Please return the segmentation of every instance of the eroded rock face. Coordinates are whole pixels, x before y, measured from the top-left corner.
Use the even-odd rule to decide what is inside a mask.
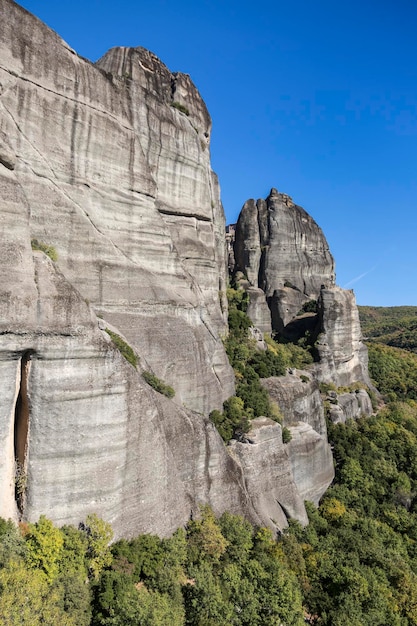
[[[112,523],[116,536],[132,536],[144,531],[166,535],[185,523],[202,502],[210,503],[215,511],[231,510],[245,515],[253,520],[258,519],[248,499],[241,468],[231,458],[212,423],[202,416],[180,407],[154,391],[134,368],[122,357],[90,307],[46,255],[22,245],[15,263],[15,278],[24,267],[25,282],[2,285],[0,301],[7,304],[7,296],[17,311],[26,309],[25,326],[17,326],[1,317],[0,371],[3,392],[0,407],[0,438],[3,451],[0,466],[1,497],[0,516],[36,520],[45,513],[57,523],[78,523],[93,511]],[[15,494],[15,460],[20,464],[20,495]],[[23,218],[19,221],[21,231],[28,230],[28,220]],[[19,400],[22,395],[28,407],[27,411]]]
[[[349,419],[358,419],[364,416],[372,415],[373,411],[372,403],[367,392],[363,389],[359,389],[348,393],[343,393],[339,394],[334,392],[330,398],[329,409],[329,418],[335,423],[344,423]]]
[[[292,438],[286,448],[292,471],[293,478],[302,501],[308,500],[317,504],[334,478],[333,458],[328,440],[323,404],[319,390],[318,384],[310,372],[293,369],[287,376],[269,378],[262,381],[263,386],[267,389],[271,398],[279,407],[283,416],[283,424],[290,429]]]
[[[249,443],[236,442],[227,449],[206,415],[234,393],[234,378],[220,338],[227,332],[226,263],[223,216],[217,180],[210,167],[209,150],[211,119],[197,90],[187,75],[171,73],[155,55],[141,48],[113,48],[95,65],[77,56],[57,35],[11,0],[0,0],[0,204],[2,245],[0,249],[0,374],[3,388],[0,406],[0,439],[4,453],[0,460],[0,516],[36,520],[42,512],[58,523],[77,523],[93,511],[111,523],[118,537],[150,532],[166,535],[185,522],[201,503],[209,503],[218,514],[226,510],[242,514],[258,524],[282,529],[289,514],[306,523],[304,497],[316,502],[331,478],[330,456],[314,381],[271,382],[271,393],[280,396],[285,419],[294,437],[283,445],[281,426],[263,417],[253,421]],[[333,262],[320,229],[290,198],[273,190],[267,200],[247,203],[239,228],[243,234],[236,244],[237,262],[248,277],[250,296],[249,312],[257,319],[259,346],[265,348],[261,334],[288,324],[306,300],[318,297],[321,284],[327,285],[321,301],[323,334],[334,334],[321,348],[327,376],[339,382],[351,379],[363,363],[352,354],[361,349],[353,315],[334,290]],[[138,371],[127,363],[104,330],[109,324],[139,355]],[[150,369],[177,391],[173,401],[163,397],[146,384],[140,372]],[[30,248],[34,238],[57,253],[57,263]],[[351,348],[344,346],[343,335],[352,331]],[[344,323],[334,316],[343,309]]]
[[[326,240],[320,228],[311,217],[288,196],[273,189],[266,200],[248,200],[243,207],[236,226],[235,245],[235,269],[245,274],[251,286],[260,287],[264,292],[271,309],[274,330],[281,330],[297,313],[305,301],[317,299],[322,285],[330,286],[334,284],[334,263]]]
[[[153,54],[142,49],[117,48],[108,52],[95,66],[75,54],[62,40],[38,20],[9,0],[1,0],[0,38],[2,66],[0,70],[0,167],[11,169],[27,201],[30,236],[57,248],[60,270],[102,317],[120,329],[160,377],[176,388],[178,402],[206,414],[234,392],[233,375],[218,335],[226,333],[226,309],[220,307],[219,292],[225,291],[226,269],[224,223],[217,181],[210,168],[209,149],[211,121],[201,96],[187,75],[173,74]]]
[[[248,314],[256,326],[268,332],[268,310],[271,330],[288,340],[294,341],[308,333],[314,342],[316,338],[319,361],[316,370],[317,379],[324,382],[332,382],[338,386],[348,386],[357,380],[371,386],[368,374],[367,350],[363,343],[357,307],[353,291],[343,290],[335,285],[334,263],[326,240],[320,228],[311,217],[288,196],[273,189],[266,200],[248,200],[243,207],[236,226],[234,253],[236,262],[235,271],[246,278],[240,284],[249,294]],[[317,313],[304,313],[302,307],[313,302],[317,301]]]
[[[267,418],[261,417],[252,420],[251,429],[247,434],[248,443],[233,441],[230,447],[230,454],[241,464],[246,480],[247,490],[254,508],[260,519],[267,519],[269,526],[281,529],[287,525],[287,516],[295,518],[305,525],[308,521],[303,500],[295,483],[290,458],[288,445],[283,443],[281,425]]]
[[[264,379],[262,381],[263,386],[267,389],[270,396],[278,405],[282,413],[284,420],[284,425],[289,426],[293,426],[300,422],[308,423],[320,435],[327,437],[327,433],[323,405],[317,381],[313,377],[310,372],[294,369],[284,376]]]
[[[218,298],[225,291],[226,269],[223,216],[217,181],[210,168],[209,149],[211,122],[204,103],[188,76],[171,73],[153,54],[142,49],[114,49],[95,66],[75,54],[56,34],[12,1],[0,0],[0,163],[1,231],[0,356],[2,387],[0,434],[4,452],[0,464],[1,498],[0,515],[33,519],[43,512],[59,523],[78,522],[93,510],[113,524],[117,535],[144,532],[167,534],[186,521],[199,502],[210,502],[217,511],[229,509],[254,517],[239,467],[229,456],[214,426],[204,416],[234,392],[234,378],[219,336],[226,332],[227,305]],[[140,368],[150,369],[176,389],[173,402],[154,392],[124,359],[97,324],[96,314],[120,333],[138,352]],[[59,258],[55,266],[39,251],[32,258],[32,238],[54,248]],[[16,458],[23,465],[22,496],[15,494]]]
[[[354,294],[352,290],[344,290],[335,286],[328,289],[324,288],[321,290],[319,303],[320,321],[320,334],[316,343],[320,361],[317,370],[317,377],[324,382],[332,382],[337,386],[348,386],[357,381],[361,381],[371,387],[368,371],[368,356],[366,347],[363,343],[358,311]]]

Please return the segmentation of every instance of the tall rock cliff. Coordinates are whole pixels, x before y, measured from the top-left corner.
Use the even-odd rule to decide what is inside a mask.
[[[353,291],[344,290],[335,285],[334,262],[323,232],[312,218],[303,208],[295,204],[289,196],[272,189],[266,200],[249,200],[244,204],[236,226],[234,249],[235,266],[233,270],[250,296],[248,312],[254,324],[264,332],[274,332],[285,339],[296,340],[307,334],[314,343],[319,356],[316,375],[319,380],[333,383],[337,386],[347,386],[359,381],[369,386],[367,351],[363,343],[357,307]]]
[[[172,73],[155,55],[141,48],[113,48],[96,65],[78,56],[59,36],[11,0],[0,0],[0,234],[0,373],[3,392],[0,401],[0,516],[35,520],[43,512],[58,523],[77,523],[93,511],[112,523],[117,536],[149,532],[166,535],[185,522],[201,503],[209,503],[217,513],[228,510],[277,529],[292,515],[305,522],[304,498],[317,502],[334,476],[321,408],[317,404],[317,375],[306,385],[298,372],[293,379],[265,381],[268,390],[281,404],[294,440],[284,445],[281,426],[263,417],[253,421],[250,439],[226,447],[207,415],[234,392],[234,378],[221,339],[227,332],[225,225],[216,176],[211,171],[209,150],[211,121],[203,100],[187,75]],[[248,277],[252,309],[267,329],[288,330],[303,302],[316,298],[322,305],[314,320],[322,330],[318,338],[323,378],[346,381],[365,367],[356,319],[349,305],[351,296],[340,295],[334,285],[333,262],[321,231],[303,210],[293,205],[289,198],[273,192],[267,202],[249,203],[242,218],[236,260]],[[173,400],[159,394],[141,375],[146,369],[176,389]],[[129,347],[138,364],[127,362],[121,353]],[[359,355],[351,368],[350,351]]]
[[[119,328],[160,376],[176,387],[178,400],[203,414],[233,393],[233,377],[217,336],[225,331],[225,320],[218,297],[225,284],[224,222],[217,181],[210,168],[209,147],[211,121],[201,97],[188,76],[172,74],[154,55],[142,49],[114,49],[95,65],[77,56],[55,33],[12,2],[2,1],[1,42],[1,151],[24,195],[31,236],[56,247],[62,272],[101,316]]]
[[[231,459],[214,428],[205,416],[234,392],[234,378],[219,336],[227,331],[227,310],[218,295],[225,291],[226,271],[223,216],[217,180],[210,167],[209,148],[211,121],[201,96],[187,75],[172,74],[153,54],[142,49],[112,49],[96,66],[76,55],[66,43],[36,18],[10,0],[0,0],[0,173],[1,221],[0,346],[3,395],[1,401],[1,515],[33,519],[43,511],[60,523],[79,520],[93,510],[112,522],[118,535],[147,530],[166,534],[185,521],[199,502],[210,502],[217,511],[228,509],[252,514],[239,467]],[[113,328],[139,355],[139,372],[125,362],[100,328]],[[175,388],[176,396],[171,402],[152,390],[139,373],[148,369]],[[31,239],[56,251],[58,260],[54,265],[40,252],[31,253]]]

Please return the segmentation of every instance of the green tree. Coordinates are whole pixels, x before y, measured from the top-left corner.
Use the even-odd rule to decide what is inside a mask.
[[[101,519],[95,514],[91,514],[87,516],[83,529],[87,537],[87,554],[89,570],[90,574],[93,579],[97,579],[102,569],[112,563],[112,555],[109,544],[113,538],[113,531],[110,524]]]
[[[28,525],[28,531],[25,538],[27,549],[27,562],[31,567],[41,569],[45,574],[49,583],[57,577],[59,570],[59,563],[62,555],[64,542],[62,533],[59,529],[55,527],[51,521],[42,515],[37,523]]]
[[[56,586],[50,584],[47,574],[41,569],[28,568],[22,560],[11,560],[4,568],[0,569],[0,623],[6,626],[55,626],[59,624],[63,626],[80,626],[75,618],[71,616],[62,609],[62,597],[61,590]]]

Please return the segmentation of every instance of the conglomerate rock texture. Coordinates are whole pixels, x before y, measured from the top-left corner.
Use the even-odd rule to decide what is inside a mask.
[[[142,49],[113,49],[95,65],[75,54],[66,43],[36,18],[10,0],[0,0],[0,173],[1,221],[0,348],[2,375],[1,425],[3,452],[1,463],[1,515],[33,519],[42,512],[62,523],[81,519],[93,510],[113,523],[117,535],[147,530],[166,534],[185,521],[200,502],[210,502],[218,512],[227,508],[251,514],[239,467],[234,464],[206,415],[234,393],[234,378],[219,336],[227,331],[227,308],[221,300],[226,281],[224,221],[217,180],[210,167],[209,147],[211,120],[201,97],[187,75],[173,74],[151,53]],[[96,315],[120,334],[137,352],[141,369],[149,369],[176,390],[173,402],[157,395],[103,337]],[[32,259],[31,238],[55,249],[58,257],[56,269],[40,251]],[[21,464],[26,486],[24,497],[15,494],[15,463]],[[39,270],[49,264],[41,284]],[[22,401],[29,409],[20,418]]]
[[[209,150],[211,123],[205,104],[187,74],[172,73],[154,54],[141,48],[114,48],[95,64],[79,57],[60,37],[11,0],[0,0],[0,297],[0,446],[0,516],[35,520],[42,512],[58,523],[78,523],[92,511],[112,523],[117,537],[149,532],[168,535],[207,502],[218,513],[228,510],[275,529],[284,527],[289,514],[306,523],[304,498],[317,502],[333,477],[332,461],[314,381],[265,382],[282,403],[285,420],[293,435],[290,444],[283,444],[281,426],[263,417],[253,421],[249,439],[225,446],[207,414],[234,393],[234,378],[221,339],[227,332],[225,224],[217,180],[211,169]],[[249,202],[241,220],[235,260],[247,275],[252,296],[249,309],[264,333],[288,326],[306,300],[319,299],[322,311],[312,320],[321,327],[322,378],[346,382],[366,369],[354,314],[348,310],[350,299],[335,292],[333,261],[321,231],[311,218],[287,197],[273,190],[267,201]],[[158,393],[142,378],[143,370],[150,370],[177,391],[172,400]],[[106,331],[107,327],[133,348],[138,358],[137,368],[126,361]]]
[[[335,283],[334,262],[322,230],[303,208],[295,204],[289,196],[272,189],[266,200],[248,200],[242,208],[236,227],[234,250],[235,264],[234,271],[249,296],[248,314],[254,323],[264,332],[272,331],[287,339],[296,340],[308,333],[316,342],[319,360],[316,370],[317,379],[324,382],[331,382],[338,386],[347,386],[359,381],[369,386],[367,351],[363,343],[358,311],[353,291],[340,289]],[[316,302],[316,313],[303,313],[303,306]]]
[[[304,209],[294,203],[290,197],[272,189],[266,200],[248,200],[242,208],[236,227],[235,244],[235,269],[245,274],[251,286],[261,288],[265,294],[271,309],[274,330],[281,330],[297,314],[303,303],[309,300],[317,299],[322,285],[330,286],[334,284],[334,263],[326,240],[320,228]]]

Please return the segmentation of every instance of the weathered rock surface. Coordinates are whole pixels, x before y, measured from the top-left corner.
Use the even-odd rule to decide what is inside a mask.
[[[288,444],[283,444],[281,425],[267,418],[262,417],[252,420],[251,429],[246,435],[250,443],[244,443],[233,441],[230,447],[230,453],[242,466],[245,477],[245,481],[249,496],[260,519],[270,519],[269,526],[275,526],[281,529],[287,525],[286,516],[295,518],[304,524],[308,521],[304,506],[304,502],[295,483],[290,458]]]
[[[305,510],[292,477],[290,462],[285,460],[284,485],[273,485],[268,463],[256,468],[229,454],[213,425],[204,416],[234,392],[234,378],[219,337],[226,331],[227,305],[218,298],[225,291],[226,271],[223,216],[216,179],[210,168],[209,145],[211,122],[204,103],[187,75],[172,74],[153,54],[142,49],[116,48],[105,55],[96,66],[77,56],[56,34],[10,0],[0,0],[1,13],[0,120],[1,263],[0,308],[0,368],[3,392],[0,410],[0,436],[4,452],[0,464],[1,498],[0,515],[34,520],[43,512],[59,523],[77,523],[92,510],[113,524],[117,536],[148,532],[167,534],[186,521],[200,503],[209,503],[218,514],[225,510],[243,514],[256,523],[274,525],[275,518],[285,525],[285,517],[275,500],[275,493],[288,494],[282,499],[286,511],[305,521]],[[139,358],[139,372],[125,361],[102,328],[110,325],[135,349]],[[152,390],[139,374],[142,368],[150,369],[177,390],[173,402]],[[59,259],[55,265],[41,252],[31,252],[32,238],[55,249]],[[279,426],[274,426],[279,454],[285,453]]]
[[[248,314],[255,326],[268,333],[268,305],[271,330],[294,342],[308,332],[313,339],[318,337],[317,346],[320,362],[316,369],[316,379],[325,382],[332,382],[338,386],[348,386],[357,381],[370,385],[366,347],[363,345],[358,312],[353,291],[343,290],[335,285],[334,263],[326,240],[320,228],[312,218],[288,196],[273,189],[266,200],[248,200],[243,207],[236,226],[234,250],[236,263],[235,272],[246,277],[240,283],[250,296]],[[301,307],[312,300],[317,301],[317,314],[308,313],[304,314]]]
[[[156,56],[142,48],[114,48],[95,65],[80,57],[52,31],[11,0],[0,0],[0,231],[3,239],[0,251],[0,378],[3,390],[0,405],[0,516],[35,520],[42,512],[58,523],[77,523],[92,511],[112,523],[117,536],[149,532],[166,535],[185,522],[201,503],[209,503],[217,514],[227,510],[244,515],[256,523],[283,528],[288,514],[306,523],[304,498],[317,502],[331,479],[331,458],[315,381],[286,377],[265,382],[280,404],[293,439],[284,445],[280,425],[265,418],[254,420],[248,437],[253,443],[235,442],[227,449],[207,415],[234,392],[234,377],[220,339],[227,331],[225,222],[216,177],[211,170],[209,151],[211,120],[201,96],[187,75],[172,73]],[[367,369],[349,296],[341,296],[334,286],[333,262],[321,230],[305,212],[273,189],[267,201],[248,202],[242,215],[236,247],[236,262],[248,277],[249,313],[257,320],[259,345],[266,348],[261,335],[288,325],[306,300],[320,298],[322,376],[343,385]],[[137,351],[138,371],[123,358],[104,329],[109,326]],[[141,371],[148,368],[176,390],[172,401],[155,392],[142,378]],[[59,260],[55,263],[30,246],[33,239],[54,249]]]
[[[373,413],[373,409],[371,401],[367,392],[363,389],[359,389],[348,393],[333,393],[330,399],[329,418],[335,423],[344,423],[349,419],[358,419],[364,416],[368,416]]]
[[[282,413],[285,426],[292,426],[302,422],[308,423],[320,435],[327,437],[327,433],[323,405],[317,381],[313,377],[308,371],[294,369],[284,376],[268,378],[262,380],[262,384],[268,391],[270,396],[278,405]]]
[[[235,269],[245,274],[251,286],[260,287],[264,292],[271,308],[274,330],[281,330],[297,313],[305,301],[317,299],[322,285],[330,286],[334,284],[334,263],[326,240],[320,228],[312,218],[288,196],[273,189],[266,200],[248,200],[243,207],[236,226],[235,243]]]
[[[291,475],[300,498],[318,502],[334,477],[332,453],[328,444],[323,402],[319,389],[319,382],[331,383],[338,387],[348,387],[358,381],[371,387],[368,371],[367,351],[362,341],[358,312],[353,292],[343,290],[335,285],[334,263],[323,233],[311,217],[289,197],[273,189],[266,200],[248,200],[243,207],[236,226],[234,251],[235,263],[235,278],[249,296],[248,314],[254,325],[266,332],[273,331],[287,340],[296,341],[301,337],[315,346],[317,362],[305,372],[294,370],[282,377],[266,379],[262,383],[282,412],[284,425],[291,429],[292,439],[286,448],[286,453],[291,466]],[[355,393],[338,394],[339,404],[331,404],[330,416],[335,422],[372,414],[371,400],[365,390]],[[249,463],[246,452],[244,463]]]
[[[327,438],[327,432],[323,404],[317,382],[308,371],[293,370],[285,376],[269,378],[262,381],[263,386],[267,389],[272,400],[276,402],[282,413],[284,426],[289,427],[292,437],[287,448],[288,457],[291,465],[293,478],[302,501],[307,500],[317,503],[320,499],[334,478],[334,470],[332,454]]]
[[[249,296],[249,300],[247,312],[255,327],[259,329],[262,333],[266,333],[270,335],[272,330],[271,323],[271,318],[270,311],[265,298],[265,293],[260,288],[248,287],[246,290]]]
[[[211,171],[209,158],[210,118],[200,95],[187,76],[171,73],[153,54],[142,49],[117,48],[108,52],[96,66],[77,56],[58,36],[12,1],[2,0],[0,89],[0,137],[7,136],[7,144],[0,142],[1,163],[13,170],[27,202],[31,236],[57,248],[60,269],[101,316],[116,326],[145,357],[158,375],[176,388],[178,401],[205,414],[233,393],[233,375],[218,336],[225,333],[226,318],[220,306],[219,292],[226,288],[224,221],[216,178]],[[187,107],[187,114],[171,105],[177,102]]]
[[[357,381],[361,381],[371,387],[371,383],[368,373],[368,355],[366,347],[363,343],[358,311],[354,294],[352,290],[344,290],[338,287],[323,288],[320,293],[319,305],[320,327],[320,334],[316,343],[320,361],[317,370],[317,377],[324,382],[332,382],[337,386],[348,386]]]
[[[1,215],[0,356],[2,388],[0,432],[4,452],[0,465],[1,515],[15,517],[18,512],[30,520],[44,512],[59,523],[79,521],[91,510],[112,522],[118,535],[144,531],[166,534],[186,521],[199,502],[210,502],[217,511],[228,509],[254,516],[243,482],[241,469],[231,460],[215,428],[204,416],[234,392],[234,377],[218,335],[226,330],[227,307],[218,298],[225,289],[226,269],[223,216],[217,182],[209,162],[210,119],[203,101],[188,76],[172,74],[154,55],[142,49],[117,49],[109,52],[96,66],[77,56],[58,36],[14,2],[0,0],[0,179]],[[142,363],[177,390],[173,402],[154,392],[122,357],[97,326],[96,314],[119,331],[136,350]],[[56,267],[39,251],[32,260],[31,237],[55,248],[59,258]],[[15,460],[22,465],[28,480],[24,496],[15,497]]]
[[[22,251],[22,263],[26,270],[27,288],[31,278],[34,297],[26,301],[27,313],[25,332],[2,324],[1,369],[3,389],[0,420],[0,434],[3,452],[0,477],[2,488],[0,515],[16,518],[19,504],[26,519],[36,519],[45,511],[56,523],[77,523],[94,511],[112,523],[117,535],[129,535],[150,531],[165,535],[184,523],[200,502],[208,502],[218,511],[230,509],[257,520],[248,501],[240,467],[230,458],[214,426],[206,419],[173,403],[151,389],[133,367],[126,362],[105,331],[99,331],[98,320],[85,301],[44,254],[30,250]],[[23,501],[15,502],[14,457],[23,467],[28,482]],[[12,295],[14,304],[25,297],[17,283]],[[18,398],[26,394],[30,409],[26,414]],[[21,366],[26,361],[28,365],[25,371]]]

